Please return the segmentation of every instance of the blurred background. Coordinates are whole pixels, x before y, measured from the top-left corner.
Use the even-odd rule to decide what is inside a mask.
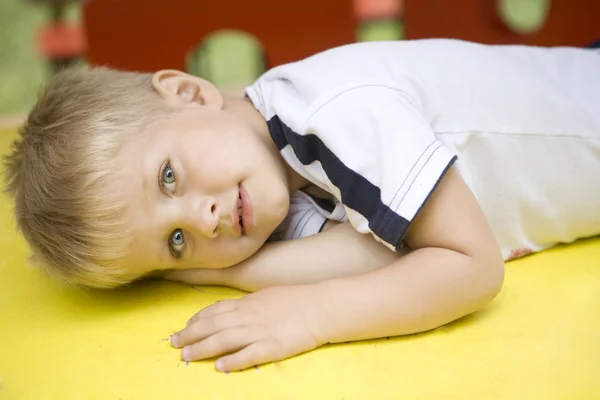
[[[160,68],[180,68],[211,80],[224,91],[238,92],[267,68],[303,57],[326,48],[354,41],[396,40],[438,36],[455,37],[485,42],[583,45],[593,39],[589,29],[572,28],[584,24],[595,6],[595,20],[600,21],[599,0],[571,0],[566,6],[557,0],[323,0],[285,0],[223,0],[219,2],[198,0],[102,0],[73,1],[45,0],[0,0],[0,127],[17,123],[34,103],[40,86],[58,69],[65,65],[90,63],[108,65],[118,68],[149,71]],[[544,29],[553,13],[566,18],[552,25],[551,32]],[[278,3],[284,4],[287,9],[279,9]],[[596,23],[596,31],[600,34],[600,24]],[[569,34],[578,29],[578,36]],[[578,9],[576,15],[568,10]]]

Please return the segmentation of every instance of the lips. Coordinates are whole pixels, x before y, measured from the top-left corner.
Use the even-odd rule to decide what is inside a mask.
[[[249,233],[254,226],[253,212],[252,203],[249,194],[241,184],[238,188],[238,197],[233,205],[232,216],[232,224],[236,233],[240,235]]]
[[[241,228],[242,227],[243,229],[242,206],[242,202],[240,194],[238,190],[238,207],[237,211],[238,215],[238,222]]]
[[[238,197],[234,203],[232,209],[231,220],[233,228],[236,234],[240,235],[243,234],[242,221],[241,197],[238,189]]]
[[[241,201],[238,201],[239,207],[237,211],[239,211],[238,218],[241,222],[240,226],[243,233],[246,234],[250,233],[254,226],[253,207],[251,199],[249,195],[244,186],[240,183],[239,190],[239,197]]]

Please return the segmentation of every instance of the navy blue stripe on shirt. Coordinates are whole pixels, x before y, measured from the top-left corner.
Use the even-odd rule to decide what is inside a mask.
[[[280,151],[288,145],[290,145],[299,161],[305,166],[319,160],[323,169],[330,180],[340,191],[343,204],[359,213],[369,221],[369,227],[372,232],[381,239],[399,249],[410,223],[409,221],[396,213],[381,201],[381,189],[348,167],[315,135],[301,135],[295,132],[281,121],[276,114],[267,123],[272,138]]]
[[[598,39],[591,43],[586,46],[588,48],[600,48],[600,39]]]

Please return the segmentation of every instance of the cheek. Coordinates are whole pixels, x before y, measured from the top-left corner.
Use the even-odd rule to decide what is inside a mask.
[[[207,185],[211,187],[220,183],[226,183],[235,178],[238,174],[233,162],[227,153],[219,149],[206,148],[208,149],[191,149],[183,154],[181,158],[182,163],[185,173],[185,179],[196,185]]]
[[[271,209],[276,216],[286,215],[289,209],[290,203],[290,199],[289,190],[283,177],[272,172],[275,172],[270,170],[268,175],[261,179],[260,185],[269,189],[261,193],[265,196],[266,205]]]
[[[211,245],[198,252],[201,256],[192,263],[194,268],[220,269],[229,267],[237,264],[247,259],[259,249],[264,242],[259,241],[255,239],[246,238],[247,240],[242,241],[238,240],[234,241],[228,240],[211,242]]]

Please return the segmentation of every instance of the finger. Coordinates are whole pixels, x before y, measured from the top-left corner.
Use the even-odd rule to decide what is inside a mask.
[[[285,358],[277,341],[273,340],[264,340],[262,341],[255,342],[233,354],[228,355],[221,358],[215,364],[217,370],[222,372],[237,371],[252,367],[257,365],[280,360]]]
[[[236,311],[237,305],[235,300],[227,300],[223,301],[220,301],[205,308],[201,310],[193,316],[187,321],[186,326],[189,327],[190,325],[203,319],[210,318],[218,314],[231,312]]]
[[[171,343],[173,347],[180,348],[205,339],[206,338],[219,332],[238,327],[242,325],[240,317],[234,312],[218,314],[205,318],[199,320],[189,325],[182,330],[171,336]]]
[[[252,343],[256,334],[251,329],[245,328],[233,328],[214,334],[199,342],[197,342],[183,348],[182,353],[182,359],[185,361],[201,360],[240,350],[244,347]]]

